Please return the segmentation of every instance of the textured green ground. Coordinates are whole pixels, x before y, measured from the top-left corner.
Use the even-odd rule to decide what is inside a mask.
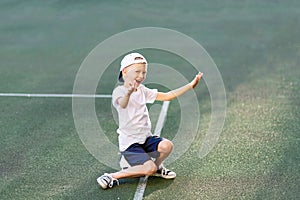
[[[132,28],[150,26],[170,28],[188,35],[203,45],[217,64],[225,84],[227,100],[227,113],[224,129],[214,149],[203,159],[199,159],[197,154],[210,119],[210,107],[209,94],[203,81],[196,91],[199,97],[201,112],[201,121],[196,140],[182,158],[169,166],[179,175],[173,182],[150,177],[145,193],[145,199],[300,199],[300,150],[299,146],[300,118],[300,67],[300,20],[299,1],[249,1],[148,1],[72,1],[54,0],[45,2],[39,1],[4,1],[0,1],[0,92],[51,93],[71,93],[76,73],[82,61],[96,45],[112,35]],[[89,153],[81,142],[74,126],[71,99],[31,98],[18,98],[0,97],[0,173],[0,199],[132,199],[139,179],[123,179],[120,186],[106,191],[100,190],[95,180],[100,174],[113,170],[102,164]],[[112,142],[117,143],[116,126],[112,117],[109,99],[98,99],[96,105],[98,118]],[[178,122],[178,104],[175,100],[171,104],[163,136],[172,138],[172,133],[176,131]],[[165,53],[145,50],[146,56],[179,69],[185,63]],[[110,93],[115,83],[116,72],[118,68],[117,63],[106,71],[106,75],[98,89],[98,93]],[[185,75],[189,77],[195,73],[191,70],[183,70]]]

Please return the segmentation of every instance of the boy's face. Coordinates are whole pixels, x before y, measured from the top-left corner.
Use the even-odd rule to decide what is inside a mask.
[[[138,86],[145,80],[147,71],[147,67],[146,64],[142,63],[136,63],[138,64],[133,64],[127,67],[122,71],[123,75],[124,83],[126,84],[136,82]]]

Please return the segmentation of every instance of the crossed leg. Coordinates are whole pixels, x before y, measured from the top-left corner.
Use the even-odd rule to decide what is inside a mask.
[[[164,160],[169,156],[173,148],[173,146],[172,142],[167,139],[163,139],[158,145],[157,150],[159,153],[158,159],[157,157],[155,161],[149,160],[145,162],[145,163],[141,165],[137,165],[124,170],[119,171],[114,173],[111,173],[112,177],[116,179],[125,178],[137,177],[144,176],[149,176],[155,173]]]

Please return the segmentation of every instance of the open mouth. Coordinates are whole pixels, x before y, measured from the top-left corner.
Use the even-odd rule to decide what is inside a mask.
[[[141,84],[142,82],[143,81],[135,80],[137,84]]]

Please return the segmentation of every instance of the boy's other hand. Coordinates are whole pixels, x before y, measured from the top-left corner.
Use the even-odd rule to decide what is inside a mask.
[[[191,83],[192,88],[195,88],[199,82],[203,75],[202,71],[201,73],[200,71],[191,82],[190,85]]]

